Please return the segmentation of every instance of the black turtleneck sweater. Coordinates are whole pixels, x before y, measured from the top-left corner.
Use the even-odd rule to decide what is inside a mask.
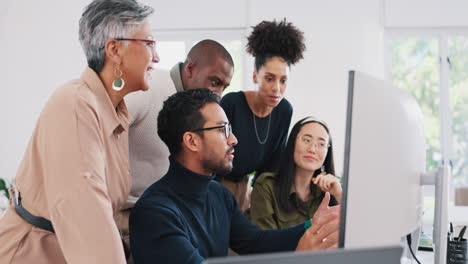
[[[299,240],[305,231],[303,224],[289,228],[277,230],[261,230],[251,223],[242,215],[232,194],[220,184],[213,180],[215,176],[206,176],[194,173],[186,168],[170,157],[170,168],[165,176],[146,190],[133,208],[130,217],[130,237],[132,254],[136,264],[149,263],[195,264],[202,263],[204,259],[212,257],[226,256],[229,247],[240,254],[259,253],[283,251],[291,251],[295,249]]]

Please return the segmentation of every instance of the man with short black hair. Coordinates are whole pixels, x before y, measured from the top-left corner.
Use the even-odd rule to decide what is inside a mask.
[[[238,141],[232,132],[229,121],[219,103],[217,95],[205,89],[197,89],[174,94],[165,103],[158,117],[158,134],[170,150],[170,168],[165,176],[146,190],[133,209],[130,218],[131,248],[135,263],[172,263],[176,264],[201,263],[206,258],[218,256],[226,256],[229,248],[240,254],[336,248],[338,239],[339,207],[327,207],[330,197],[328,192],[314,217],[312,226],[306,231],[311,221],[290,228],[277,230],[261,230],[250,222],[241,212],[233,195],[223,186],[214,180],[217,174],[223,174],[231,171],[234,154],[234,147]]]

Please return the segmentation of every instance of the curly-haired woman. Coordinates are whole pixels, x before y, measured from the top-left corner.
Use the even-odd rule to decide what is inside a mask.
[[[242,211],[250,207],[247,175],[253,172],[257,174],[267,171],[273,171],[274,165],[278,160],[281,152],[285,145],[292,114],[292,106],[284,97],[290,71],[290,67],[303,58],[303,53],[305,49],[303,32],[296,28],[291,22],[283,21],[263,21],[254,27],[252,32],[248,38],[247,50],[255,59],[255,68],[253,74],[254,91],[247,91],[227,94],[223,97],[221,104],[232,125],[233,132],[237,137],[239,142],[235,149],[235,155],[232,172],[221,179],[221,183],[227,187],[234,194]]]

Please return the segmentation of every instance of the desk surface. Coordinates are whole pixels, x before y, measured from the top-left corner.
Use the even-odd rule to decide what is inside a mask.
[[[418,251],[417,254],[417,256],[419,260],[421,263],[425,263],[429,264],[434,263],[434,252],[420,251]],[[416,263],[415,261],[412,263]]]
[[[462,226],[468,225],[468,206],[456,206],[450,205],[448,212],[448,220],[453,223],[455,229],[453,233],[458,234]],[[434,252],[418,251],[417,256],[421,263],[434,263]],[[410,264],[411,263],[417,263],[415,262],[410,262],[413,260],[402,260],[402,264],[406,263]],[[465,238],[468,236],[465,234]],[[432,233],[431,236],[432,238]]]

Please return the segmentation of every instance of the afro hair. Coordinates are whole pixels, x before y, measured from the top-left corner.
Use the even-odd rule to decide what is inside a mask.
[[[248,41],[246,51],[255,57],[255,67],[257,71],[262,66],[263,66],[267,59],[273,57],[277,56],[282,58],[286,61],[288,65],[293,65],[303,58],[303,53],[306,49],[304,42],[304,33],[301,31],[291,23],[284,19],[278,23],[276,20],[272,21],[263,21],[253,27],[253,31],[247,39]]]

